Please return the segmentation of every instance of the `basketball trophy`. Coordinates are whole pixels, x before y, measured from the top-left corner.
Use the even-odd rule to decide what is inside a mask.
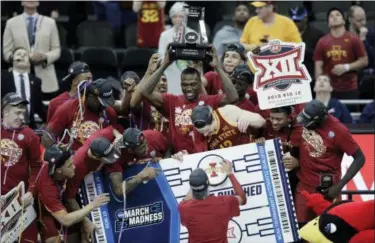
[[[181,25],[178,29],[175,36],[174,41],[171,45],[170,56],[171,60],[192,60],[201,61],[205,60],[209,61],[212,57],[206,53],[211,52],[211,48],[208,42],[207,31],[206,31],[204,18],[205,16],[205,7],[185,6],[184,9],[184,16],[183,21]],[[196,25],[198,22],[199,31],[195,30],[187,29],[187,25],[188,21],[191,26],[198,26]]]

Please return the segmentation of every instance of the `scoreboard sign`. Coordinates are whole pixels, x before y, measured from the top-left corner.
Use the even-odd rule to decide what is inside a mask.
[[[217,196],[234,194],[233,188],[227,175],[223,173],[221,164],[224,158],[233,162],[233,172],[247,195],[247,204],[240,207],[241,211],[240,216],[234,218],[229,222],[227,235],[229,243],[245,243],[249,242],[266,243],[283,243],[298,241],[298,229],[293,202],[287,175],[281,161],[281,148],[280,139],[275,140],[269,140],[262,144],[250,144],[196,154],[186,155],[183,162],[172,159],[165,159],[156,164],[134,164],[124,170],[124,179],[130,179],[147,166],[153,166],[163,171],[153,180],[140,184],[126,196],[126,206],[122,197],[116,196],[113,192],[108,176],[101,172],[97,172],[86,177],[81,193],[83,205],[89,203],[95,196],[104,192],[110,193],[111,200],[107,205],[91,212],[91,218],[97,227],[96,238],[96,243],[112,242],[125,243],[188,243],[188,233],[186,228],[181,225],[178,210],[178,204],[189,191],[189,175],[196,168],[202,168],[207,172],[210,182],[210,193]]]

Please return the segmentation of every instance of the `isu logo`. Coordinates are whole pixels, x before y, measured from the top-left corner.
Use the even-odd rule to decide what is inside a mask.
[[[272,40],[267,45],[263,46],[258,54],[248,52],[248,57],[252,65],[255,69],[255,90],[261,89],[266,90],[270,88],[275,88],[276,90],[283,91],[288,89],[293,84],[301,84],[303,81],[310,82],[311,78],[306,68],[303,64],[305,49],[305,44],[303,43],[299,44],[285,43],[278,40]]]
[[[232,219],[233,220],[230,220],[228,224],[228,228],[227,235],[228,243],[240,243],[242,239],[242,231],[240,226],[237,222]]]
[[[20,159],[22,156],[22,152],[24,151],[20,148],[19,147],[17,143],[9,139],[1,139],[1,146],[0,144],[1,152],[1,162],[6,166],[12,166],[16,164]]]
[[[198,164],[198,168],[202,169],[207,173],[209,180],[211,186],[217,186],[221,184],[227,179],[227,175],[223,170],[222,164],[224,160],[221,156],[213,154],[209,155],[207,155],[202,158]]]

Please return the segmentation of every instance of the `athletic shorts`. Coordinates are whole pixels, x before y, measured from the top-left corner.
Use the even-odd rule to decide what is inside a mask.
[[[37,219],[35,219],[23,232],[21,236],[21,243],[37,243],[38,235]]]

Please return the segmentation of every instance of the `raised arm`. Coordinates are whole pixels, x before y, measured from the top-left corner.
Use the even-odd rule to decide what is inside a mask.
[[[152,74],[156,71],[158,63],[160,59],[160,55],[157,53],[156,53],[152,55],[149,61],[148,67],[145,74],[139,84],[135,89],[133,93],[132,94],[130,102],[130,107],[132,108],[136,107],[141,103],[142,99],[142,95],[140,89],[141,86],[150,78]]]
[[[158,69],[150,76],[148,80],[145,80],[144,84],[140,86],[140,91],[143,97],[144,97],[156,108],[161,109],[163,105],[163,100],[162,95],[160,92],[154,91],[161,77],[167,68],[171,63],[169,55],[170,51],[169,52],[170,48],[168,45],[168,49],[165,53],[162,63]]]
[[[240,109],[239,107],[232,105],[226,105],[226,106],[219,108],[222,114],[233,122],[238,124],[238,125],[242,123],[246,123],[246,125],[254,128],[260,128],[264,126],[265,124],[265,120],[260,114]],[[246,127],[245,131],[248,128]]]
[[[233,103],[237,103],[239,99],[238,94],[233,84],[228,75],[223,69],[221,65],[219,64],[219,60],[217,54],[216,49],[213,45],[212,48],[212,60],[210,63],[211,67],[217,72],[222,81],[223,87],[224,95],[221,101],[221,105],[231,104]]]

